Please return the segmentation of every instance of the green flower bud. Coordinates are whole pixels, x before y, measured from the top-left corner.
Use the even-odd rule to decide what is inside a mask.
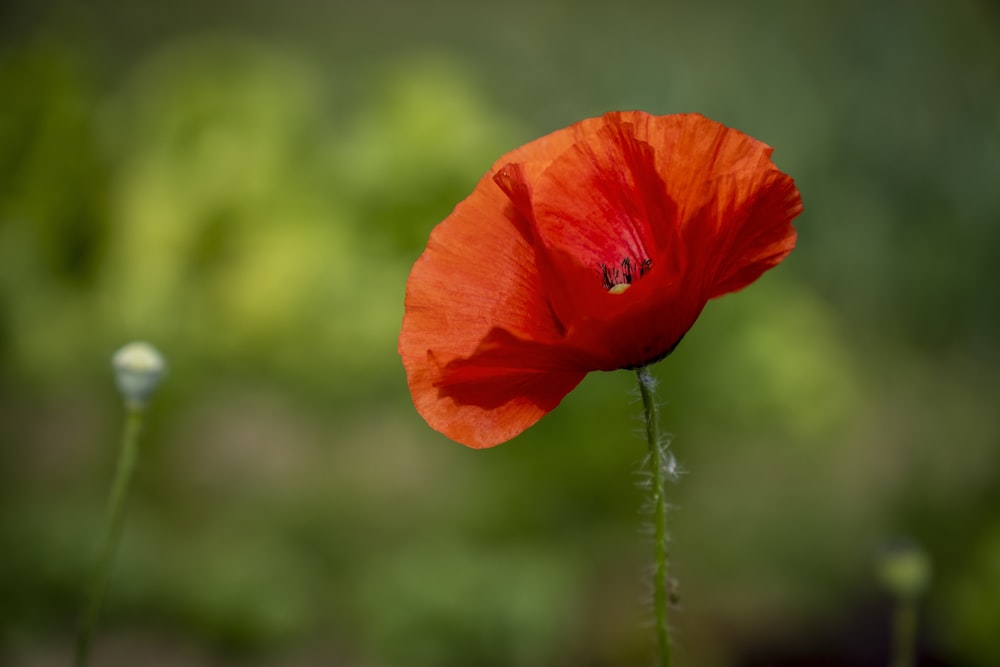
[[[143,342],[131,342],[120,349],[112,356],[112,366],[114,370],[116,383],[128,407],[142,408],[161,381],[166,372],[166,364],[161,354],[151,344]]]
[[[906,599],[916,599],[924,593],[930,584],[932,567],[930,559],[924,551],[916,545],[907,543],[894,546],[888,549],[881,555],[878,565],[878,573],[883,586],[894,596]]]

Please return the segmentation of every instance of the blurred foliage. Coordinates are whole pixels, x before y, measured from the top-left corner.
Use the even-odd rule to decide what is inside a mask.
[[[689,474],[671,492],[681,665],[879,664],[885,662],[889,606],[873,576],[872,559],[898,534],[921,543],[934,563],[921,651],[929,664],[996,665],[1000,500],[1000,315],[995,258],[1000,251],[1000,16],[985,2],[705,3],[470,3],[288,4],[144,5],[103,0],[85,6],[14,3],[0,10],[0,664],[65,663],[96,539],[120,418],[107,362],[126,341],[146,337],[166,353],[171,370],[153,407],[125,536],[96,648],[105,664],[215,664],[462,665],[627,665],[648,663],[641,580],[647,556],[634,477],[643,455],[630,374],[592,374],[556,411],[510,445],[471,452],[432,433],[412,410],[395,350],[407,273],[429,233],[502,153],[545,132],[611,108],[702,112],[767,141],[804,193],[798,250],[747,292],[712,303],[675,353],[657,369],[675,450]]]

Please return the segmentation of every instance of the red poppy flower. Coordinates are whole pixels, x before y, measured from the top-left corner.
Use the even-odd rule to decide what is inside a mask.
[[[640,367],[659,360],[671,352],[692,325],[709,299],[743,288],[779,262],[794,248],[796,233],[790,221],[803,210],[794,181],[772,165],[770,146],[699,115],[652,116],[641,112],[618,112],[583,121],[543,137],[503,156],[447,218],[434,229],[408,280],[399,348],[416,408],[431,426],[456,441],[474,448],[490,447],[515,437],[555,407],[590,371]]]

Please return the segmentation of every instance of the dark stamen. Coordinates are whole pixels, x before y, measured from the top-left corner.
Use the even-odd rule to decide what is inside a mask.
[[[651,259],[644,259],[634,264],[630,257],[626,257],[621,260],[620,268],[607,265],[603,263],[599,264],[602,285],[606,290],[610,290],[617,285],[626,284],[630,285],[636,280],[644,275],[651,269],[652,263]]]

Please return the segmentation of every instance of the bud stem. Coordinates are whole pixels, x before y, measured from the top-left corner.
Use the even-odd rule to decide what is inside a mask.
[[[127,402],[127,411],[117,465],[109,498],[103,534],[99,548],[98,557],[78,637],[75,667],[86,667],[89,661],[91,640],[96,627],[115,554],[122,530],[127,496],[137,456],[139,435],[141,430],[145,407],[134,402]]]
[[[915,599],[898,597],[895,602],[893,613],[893,634],[891,667],[914,667],[915,662],[918,611]]]

